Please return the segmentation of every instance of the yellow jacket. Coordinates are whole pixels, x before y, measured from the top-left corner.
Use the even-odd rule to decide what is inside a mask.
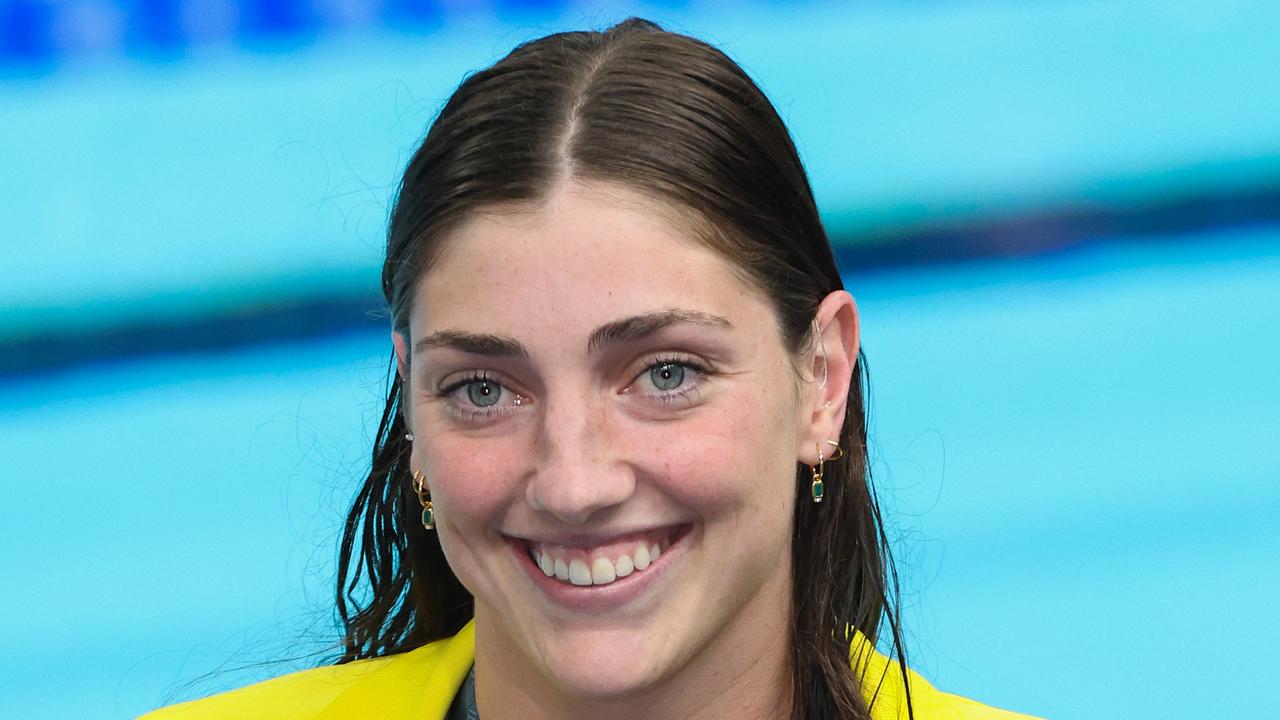
[[[443,720],[474,661],[474,621],[456,635],[402,654],[298,672],[211,697],[167,707],[143,716],[140,720],[385,720]],[[1034,720],[1029,717],[985,706],[970,700],[936,690],[914,672],[909,672],[915,716],[918,720]],[[885,678],[872,712],[876,720],[899,720],[906,717],[901,678],[896,663],[875,652],[869,657],[867,679]],[[863,688],[868,699],[875,688]]]

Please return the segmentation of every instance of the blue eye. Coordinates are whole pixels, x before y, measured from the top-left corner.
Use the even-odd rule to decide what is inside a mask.
[[[471,403],[478,407],[490,407],[497,404],[502,394],[502,386],[495,382],[485,379],[476,379],[467,383],[467,396]]]
[[[650,370],[650,379],[656,388],[663,391],[671,391],[682,385],[685,378],[685,369],[682,364],[668,362],[653,366]]]

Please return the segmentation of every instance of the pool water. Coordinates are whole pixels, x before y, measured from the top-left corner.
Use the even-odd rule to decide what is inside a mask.
[[[943,689],[1050,718],[1268,717],[1280,629],[1273,614],[1280,583],[1280,227],[1102,244],[1058,255],[848,276],[861,311],[872,385],[872,460],[900,561],[911,663]],[[385,332],[356,334],[217,354],[139,359],[0,386],[0,444],[5,502],[0,508],[0,574],[6,581],[0,661],[0,718],[127,718],[174,699],[200,695],[320,662],[333,654],[332,577],[339,521],[363,471],[387,367]]]

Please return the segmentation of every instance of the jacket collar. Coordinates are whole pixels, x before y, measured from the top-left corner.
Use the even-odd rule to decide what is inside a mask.
[[[344,720],[369,716],[371,708],[377,708],[378,720],[443,720],[454,697],[474,662],[475,648],[473,619],[453,637],[432,643],[412,651],[388,658],[377,664],[340,695],[318,716],[315,720]]]

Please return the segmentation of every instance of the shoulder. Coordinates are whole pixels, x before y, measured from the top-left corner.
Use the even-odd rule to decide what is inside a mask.
[[[920,720],[1037,720],[1037,718],[989,706],[968,698],[944,692],[936,688],[915,671],[908,669],[905,676],[899,663],[878,652],[859,634],[855,640],[851,660],[854,671],[861,674],[864,697],[871,706],[873,720],[904,720],[909,717],[906,701],[907,692],[904,688],[909,687],[914,717]]]
[[[242,718],[246,720],[278,720],[316,717],[342,693],[360,680],[384,668],[398,658],[393,656],[301,671],[202,699],[165,707],[143,716],[140,720],[202,720],[206,718]]]
[[[923,720],[1038,720],[1032,716],[1013,712],[994,707],[960,696],[939,691],[924,681],[915,682],[916,675],[913,674],[912,690],[914,703],[918,693],[917,716]]]
[[[320,720],[358,716],[371,713],[375,716],[442,717],[474,660],[474,639],[472,626],[468,625],[459,634],[402,654],[297,672],[206,698],[165,707],[142,716],[139,720],[207,720],[233,718],[240,720]]]

